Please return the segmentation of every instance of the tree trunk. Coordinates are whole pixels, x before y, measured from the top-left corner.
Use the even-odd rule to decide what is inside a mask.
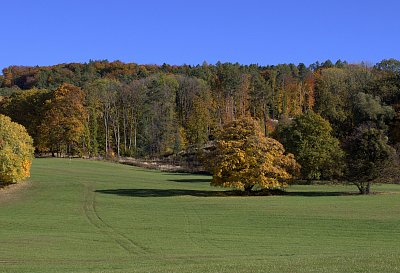
[[[356,184],[357,188],[359,189],[359,193],[363,195],[367,195],[370,194],[371,182],[367,182],[366,184],[362,183]]]
[[[123,150],[126,155],[127,147],[127,123],[128,117],[127,110],[125,109],[123,109],[123,136],[124,146],[124,150]]]
[[[354,183],[357,187],[359,191],[360,194],[363,194],[363,190],[364,192],[362,184]]]
[[[244,188],[244,189],[248,196],[249,194],[250,196],[253,187],[255,186],[253,185],[246,185]]]
[[[137,145],[137,119],[135,119],[134,130],[134,143],[135,153],[136,155]]]
[[[370,194],[371,183],[369,181],[366,186],[366,193],[364,194]]]
[[[103,117],[104,119],[105,136],[105,155],[107,159],[108,156],[108,112],[104,111]]]
[[[117,146],[118,144],[117,149],[117,153],[119,159],[120,156],[120,144],[121,140],[120,142],[121,138],[120,133],[120,127],[118,122],[117,127],[117,138],[118,136],[117,141]]]
[[[266,138],[268,134],[267,119],[267,112],[264,106],[263,115],[264,131],[264,135]]]
[[[128,148],[129,154],[131,157],[132,153],[132,146],[133,130],[133,121],[131,120],[129,124],[129,133]]]

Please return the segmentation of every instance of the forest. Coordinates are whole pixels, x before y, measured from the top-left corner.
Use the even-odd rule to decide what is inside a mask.
[[[225,124],[243,117],[250,117],[258,122],[264,135],[277,139],[298,158],[302,156],[297,148],[290,144],[296,142],[293,125],[300,126],[300,117],[311,112],[317,114],[309,120],[310,125],[321,119],[322,125],[314,130],[326,132],[334,139],[329,145],[352,155],[355,162],[354,144],[366,139],[376,138],[375,145],[390,145],[391,149],[398,149],[400,141],[400,60],[388,59],[373,65],[364,63],[352,64],[339,60],[334,63],[329,60],[307,66],[303,64],[283,64],[266,66],[223,63],[195,65],[144,65],[114,61],[91,61],[87,63],[73,63],[50,66],[11,66],[3,69],[0,78],[0,113],[9,116],[14,121],[24,126],[33,139],[36,154],[47,154],[55,156],[74,155],[89,157],[101,157],[172,158],[182,160],[194,160],[189,154],[196,154],[214,140],[216,134]],[[325,164],[324,171],[307,168],[302,172],[303,178],[330,178],[336,176],[332,169],[337,169],[340,163]],[[337,160],[347,157],[336,154]],[[308,157],[301,165],[307,166]],[[297,136],[303,139],[298,128]]]

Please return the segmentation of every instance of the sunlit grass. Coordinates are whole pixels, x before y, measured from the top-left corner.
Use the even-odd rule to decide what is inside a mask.
[[[32,186],[24,189],[12,200],[0,203],[0,272],[193,272],[400,272],[400,185],[385,185],[373,187],[374,191],[385,193],[368,196],[355,195],[357,188],[349,186],[293,186],[288,189],[289,196],[225,197],[209,192],[222,190],[209,186],[209,176],[164,173],[104,162],[58,159],[35,159],[32,169]]]

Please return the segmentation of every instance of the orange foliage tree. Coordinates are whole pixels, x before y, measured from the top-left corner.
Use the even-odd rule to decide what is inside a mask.
[[[85,125],[87,118],[87,111],[84,106],[84,92],[79,88],[70,84],[63,84],[55,91],[52,99],[46,102],[47,109],[39,129],[40,138],[40,148],[49,150],[54,153],[55,152],[61,153],[65,152],[70,154],[75,152],[80,149],[79,145],[83,143],[83,137],[85,129]]]
[[[213,178],[210,185],[226,187],[231,187],[244,190],[250,193],[255,186],[261,189],[272,189],[285,187],[290,180],[299,172],[300,167],[292,154],[286,154],[282,144],[275,140],[264,136],[256,121],[250,118],[244,118],[232,122],[225,125],[217,137],[215,155],[213,159]]]

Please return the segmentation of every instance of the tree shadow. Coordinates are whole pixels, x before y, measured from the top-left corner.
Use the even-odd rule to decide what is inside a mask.
[[[319,197],[338,196],[343,196],[360,195],[356,192],[332,192],[314,191],[307,192],[305,191],[300,191],[298,192],[284,192],[284,194],[282,195],[293,196],[314,197]]]
[[[209,182],[212,180],[210,179],[194,178],[188,178],[186,179],[168,179],[167,181],[183,183],[200,183]]]
[[[200,190],[178,189],[106,189],[104,190],[96,190],[95,193],[107,194],[111,194],[120,196],[135,197],[166,197],[183,196],[206,197],[217,197],[240,196],[291,196],[314,197],[342,196],[358,195],[358,193],[352,192],[324,192],[320,191],[314,192],[289,192],[274,190],[276,191],[254,191],[249,195],[245,192],[236,190],[216,191]]]
[[[201,190],[167,189],[108,189],[106,190],[95,190],[96,193],[108,194],[112,194],[120,196],[141,197],[163,197],[184,196],[207,197],[226,196],[229,191],[211,191]]]
[[[162,175],[169,176],[173,176],[173,178],[169,179],[166,180],[172,182],[187,183],[200,183],[211,182],[211,177],[206,179],[204,174],[183,173],[165,173]],[[180,178],[175,178],[178,177]]]

